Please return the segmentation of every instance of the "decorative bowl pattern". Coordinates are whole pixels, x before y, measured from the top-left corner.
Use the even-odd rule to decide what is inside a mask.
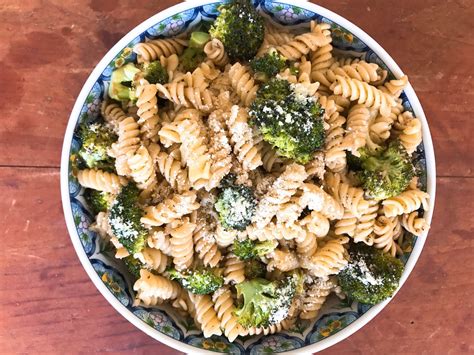
[[[192,28],[201,21],[212,21],[217,15],[220,2],[207,0],[177,5],[155,16],[138,26],[109,51],[88,79],[74,107],[64,141],[61,175],[62,195],[66,219],[73,243],[84,267],[97,287],[115,308],[130,321],[149,335],[166,344],[186,352],[220,352],[232,354],[260,354],[286,352],[298,349],[298,353],[318,351],[343,339],[364,325],[379,312],[388,302],[372,307],[347,300],[329,299],[316,322],[298,321],[290,331],[271,335],[246,338],[230,343],[223,337],[204,338],[191,319],[185,319],[168,307],[145,308],[133,306],[133,280],[120,261],[114,258],[113,248],[88,228],[93,219],[82,196],[82,190],[71,171],[70,159],[82,145],[76,133],[78,125],[82,121],[92,122],[97,119],[110,77],[116,60],[132,61],[136,58],[131,49],[134,44],[150,38],[174,36]],[[255,5],[262,14],[272,21],[295,28],[300,27],[312,20],[331,24],[333,35],[333,46],[338,50],[380,65],[387,69],[391,77],[400,76],[402,72],[386,52],[366,34],[346,20],[318,6],[300,1],[292,1],[291,5],[282,1],[254,0]],[[402,95],[403,105],[423,120],[424,142],[416,153],[417,164],[426,173],[422,183],[432,197],[431,208],[434,204],[435,175],[433,147],[425,117],[414,91],[409,86]],[[402,279],[402,284],[413,267],[421,251],[424,241],[413,237],[406,239],[405,254],[402,259],[406,264],[406,270]],[[426,215],[430,222],[432,209]]]

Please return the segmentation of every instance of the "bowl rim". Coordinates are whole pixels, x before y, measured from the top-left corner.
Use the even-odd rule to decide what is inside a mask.
[[[87,78],[76,100],[69,118],[62,147],[60,173],[61,198],[67,227],[72,243],[82,265],[91,280],[102,295],[118,313],[143,332],[156,340],[180,351],[195,353],[211,354],[216,353],[189,345],[179,340],[174,339],[145,324],[111,294],[94,269],[82,245],[74,223],[69,190],[69,157],[73,134],[77,122],[80,116],[80,112],[88,94],[106,67],[125,46],[142,33],[157,23],[177,13],[208,4],[219,2],[218,0],[194,0],[177,4],[159,12],[141,23],[131,30],[106,53]],[[282,354],[311,353],[323,350],[347,338],[365,325],[377,315],[395,296],[408,278],[420,256],[429,231],[418,237],[412,252],[407,262],[398,288],[392,297],[374,306],[352,323],[336,333],[325,339]],[[302,0],[275,0],[275,2],[297,6],[316,13],[347,29],[365,43],[383,61],[396,77],[401,77],[403,72],[390,55],[370,36],[360,28],[345,18],[321,6]],[[404,90],[415,114],[422,121],[423,137],[423,142],[425,153],[427,177],[427,191],[430,195],[429,210],[424,212],[427,222],[431,224],[435,204],[436,182],[436,172],[434,148],[427,120],[417,95],[410,84]]]

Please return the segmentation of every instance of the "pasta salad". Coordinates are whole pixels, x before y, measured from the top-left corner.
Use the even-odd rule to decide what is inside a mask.
[[[231,342],[240,336],[272,333],[290,328],[297,318],[315,319],[328,296],[347,297],[368,304],[376,304],[391,296],[396,289],[403,270],[399,256],[403,254],[403,241],[407,233],[420,237],[429,227],[422,213],[428,209],[429,195],[421,189],[413,162],[413,154],[422,142],[421,122],[402,106],[400,96],[409,78],[390,79],[379,65],[354,58],[340,57],[333,50],[330,24],[312,22],[303,32],[280,27],[263,18],[247,0],[235,0],[220,7],[220,16],[212,23],[203,22],[190,33],[173,38],[154,39],[133,46],[136,62],[116,61],[99,120],[80,126],[81,147],[73,162],[75,176],[85,189],[84,197],[97,218],[92,228],[115,247],[115,257],[122,260],[134,277],[135,303],[150,307],[167,302],[179,313],[190,315],[206,337],[224,334]]]

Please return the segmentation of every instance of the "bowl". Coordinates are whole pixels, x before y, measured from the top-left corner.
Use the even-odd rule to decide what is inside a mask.
[[[82,189],[71,172],[70,158],[81,146],[77,134],[78,124],[85,120],[93,120],[100,114],[100,108],[115,61],[121,57],[127,61],[134,60],[134,55],[128,48],[148,38],[176,36],[204,19],[214,19],[217,15],[217,7],[221,2],[214,0],[201,0],[182,3],[162,11],[134,28],[111,49],[98,64],[85,83],[74,105],[65,134],[61,165],[61,189],[64,214],[73,245],[84,268],[96,287],[116,310],[139,329],[155,339],[171,347],[187,353],[197,353],[227,352],[234,354],[280,352],[314,353],[330,346],[346,338],[365,325],[387,305],[390,299],[373,306],[331,299],[326,304],[317,320],[311,322],[303,321],[296,323],[292,330],[270,335],[252,337],[230,343],[223,337],[204,338],[191,321],[181,318],[165,307],[145,308],[133,305],[133,291],[131,279],[121,262],[113,257],[113,250],[88,228],[94,220],[82,196]],[[308,2],[292,0],[280,1],[254,0],[255,5],[262,14],[272,21],[292,27],[300,27],[311,20],[331,24],[333,32],[333,45],[338,51],[349,52],[353,55],[378,64],[386,69],[392,77],[402,77],[402,71],[386,51],[361,29],[342,17],[324,8]],[[433,146],[428,125],[420,103],[412,87],[408,85],[401,96],[405,109],[412,111],[423,123],[423,142],[415,153],[417,163],[426,173],[421,182],[431,197],[430,208],[424,215],[430,223],[434,205],[436,172]],[[418,238],[412,236],[406,240],[411,243],[411,251],[401,256],[406,268],[399,284],[402,286],[413,269],[421,253],[426,235]]]

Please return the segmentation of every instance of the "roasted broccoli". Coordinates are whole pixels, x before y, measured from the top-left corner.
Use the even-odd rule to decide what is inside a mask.
[[[82,145],[77,154],[88,168],[97,168],[105,170],[109,170],[113,169],[114,163],[114,159],[108,155],[108,150],[117,139],[116,135],[108,128],[104,125],[99,123],[95,123],[91,124],[81,124],[79,131],[79,135],[82,142]]]
[[[179,271],[175,269],[168,270],[170,278],[173,280],[177,280],[182,286],[194,294],[209,294],[215,291],[223,285],[224,281],[223,277],[220,274],[218,269],[208,268],[201,267],[193,270]]]
[[[109,222],[112,232],[118,239],[121,244],[132,254],[139,252],[143,249],[148,233],[144,226],[140,222],[143,212],[138,203],[139,190],[135,184],[131,182],[123,188],[112,203],[109,213]]]
[[[362,303],[369,304],[376,304],[386,299],[391,296],[397,288],[404,268],[402,262],[394,257],[379,250],[361,243],[353,243],[349,249],[349,253],[350,259],[349,263],[338,275],[339,284],[348,296]]]
[[[122,259],[123,260],[125,265],[130,272],[134,277],[139,278],[140,276],[140,271],[144,266],[141,262],[141,261],[135,258],[131,255],[128,256]]]
[[[238,318],[238,322],[246,328],[255,327],[266,327],[280,322],[287,317],[292,301],[294,297],[297,284],[297,278],[290,274],[281,280],[271,281],[264,279],[258,278],[240,283],[236,285],[237,293],[238,297],[243,297],[243,305],[235,313]]]
[[[246,279],[250,279],[261,278],[265,277],[266,273],[266,264],[256,259],[250,259],[245,262],[244,274]]]
[[[366,149],[360,150],[360,165],[362,170],[357,172],[357,176],[362,183],[366,196],[371,199],[382,200],[397,195],[406,190],[411,180],[415,174],[415,170],[410,158],[404,147],[397,141],[393,141],[384,149],[373,152],[370,152]]]
[[[128,63],[118,68],[112,72],[111,78],[108,90],[109,97],[115,100],[121,101],[122,100],[136,100],[135,89],[132,84],[136,75],[141,71],[132,63]]]
[[[259,81],[266,82],[280,72],[286,65],[287,60],[276,51],[272,51],[259,58],[255,58],[250,61],[250,66],[254,73],[254,77]]]
[[[94,215],[96,215],[100,212],[104,212],[109,209],[113,198],[113,195],[109,193],[92,189],[85,189],[84,197],[88,205],[91,209]]]
[[[307,163],[312,157],[314,152],[323,147],[325,138],[325,134],[322,117],[324,111],[314,97],[306,95],[301,86],[291,85],[288,81],[274,78],[261,86],[257,93],[257,97],[251,106],[250,114],[251,118],[251,123],[258,127],[264,139],[276,149],[280,155],[290,158],[301,164]]]
[[[221,5],[219,8],[220,13],[209,32],[212,37],[220,40],[223,44],[226,52],[232,61],[246,61],[252,59],[257,53],[263,42],[264,34],[264,20],[258,13],[249,0],[234,0],[229,3]]]
[[[195,70],[201,62],[205,61],[206,55],[203,50],[205,44],[209,41],[210,37],[208,33],[196,31],[191,33],[188,47],[185,50],[180,57],[180,67],[183,72],[191,72]]]
[[[248,239],[242,240],[235,239],[233,245],[233,253],[242,260],[248,260],[257,258],[269,253],[273,251],[276,247],[278,243],[276,243],[272,240],[260,242]]]
[[[164,84],[168,82],[169,78],[168,72],[166,70],[161,64],[160,61],[155,61],[143,64],[142,67],[143,77],[151,84]]]
[[[256,201],[251,188],[241,185],[229,185],[221,189],[214,207],[218,213],[221,225],[226,229],[244,230],[250,223],[256,208]]]

